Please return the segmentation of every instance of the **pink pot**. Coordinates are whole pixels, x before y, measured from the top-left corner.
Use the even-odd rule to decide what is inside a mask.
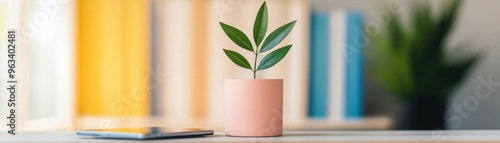
[[[225,132],[227,136],[254,137],[262,137],[281,136],[283,129],[282,117],[283,113],[283,79],[225,79]]]

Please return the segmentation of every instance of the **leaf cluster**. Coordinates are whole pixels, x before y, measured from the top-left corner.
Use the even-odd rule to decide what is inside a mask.
[[[256,65],[257,61],[258,55],[269,51],[275,47],[283,41],[293,28],[296,22],[296,20],[288,23],[278,28],[272,32],[266,37],[268,26],[268,11],[267,6],[265,1],[260,8],[257,14],[254,24],[253,31],[254,47],[247,35],[246,35],[240,30],[234,27],[224,23],[220,22],[221,27],[225,33],[235,44],[244,49],[253,52],[255,55],[255,60],[253,68],[249,62],[244,56],[237,52],[227,49],[223,49],[224,52],[231,61],[237,65],[243,68],[247,69],[252,70],[254,74],[254,78],[256,78],[256,72],[258,71],[267,69],[273,66],[283,59],[293,45],[288,45],[280,48],[271,52],[264,57],[260,62],[258,66]]]

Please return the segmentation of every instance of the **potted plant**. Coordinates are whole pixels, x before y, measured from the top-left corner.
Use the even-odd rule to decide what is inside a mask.
[[[272,32],[266,37],[268,25],[268,9],[265,1],[258,11],[254,24],[253,32],[254,44],[252,44],[247,36],[240,30],[227,24],[220,22],[222,29],[225,33],[235,44],[244,49],[254,53],[253,67],[245,57],[237,52],[223,48],[224,52],[233,63],[241,67],[252,71],[253,75],[253,79],[225,79],[225,133],[229,136],[257,137],[282,136],[283,93],[283,79],[256,79],[258,71],[264,70],[273,66],[283,59],[293,45],[287,45],[270,52],[274,48],[288,35],[295,25],[296,20],[286,24],[278,28]],[[257,65],[258,56],[266,53],[269,52]]]
[[[461,0],[455,0],[442,7],[443,11],[435,18],[430,9],[430,6],[418,2],[413,9],[410,25],[403,25],[399,19],[395,14],[391,15],[392,19],[383,33],[374,39],[375,47],[369,52],[372,59],[379,64],[369,66],[374,76],[397,98],[402,100],[405,106],[402,114],[401,119],[396,128],[400,129],[423,130],[445,129],[444,116],[447,105],[447,100],[455,89],[461,82],[478,60],[478,54],[468,54],[459,56],[448,52],[445,43],[454,24],[458,9],[461,3]]]

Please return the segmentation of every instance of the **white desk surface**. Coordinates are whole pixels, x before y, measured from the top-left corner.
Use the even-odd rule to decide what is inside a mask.
[[[283,142],[340,142],[338,143],[353,142],[382,143],[388,142],[421,143],[457,143],[480,142],[500,142],[500,130],[496,131],[476,130],[467,130],[465,131],[285,131],[284,135],[280,137],[260,138],[249,138],[229,137],[225,136],[223,132],[217,132],[211,136],[192,138],[169,139],[151,140],[142,141],[140,140],[128,140],[102,139],[76,136],[74,131],[57,131],[35,132],[18,132],[16,136],[5,133],[0,133],[0,142],[7,142],[11,143],[16,142],[40,142],[55,143],[59,142],[72,143],[86,143],[109,142],[145,142],[149,143],[166,142],[225,142],[248,143],[260,143]]]

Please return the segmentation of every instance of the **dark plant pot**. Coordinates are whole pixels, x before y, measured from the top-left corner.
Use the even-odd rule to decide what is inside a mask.
[[[444,116],[447,105],[447,100],[444,98],[437,98],[417,98],[405,101],[404,109],[398,124],[396,128],[402,130],[434,130],[436,129],[441,130],[445,128]]]

